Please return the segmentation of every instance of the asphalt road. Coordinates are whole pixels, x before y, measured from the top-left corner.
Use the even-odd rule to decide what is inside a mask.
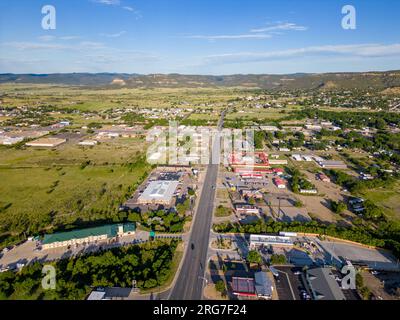
[[[211,160],[208,166],[206,175],[197,211],[192,228],[191,234],[183,264],[174,287],[171,292],[169,300],[201,300],[203,296],[203,287],[205,282],[204,278],[207,265],[207,257],[214,204],[219,163],[213,164]],[[212,154],[216,154],[220,155],[220,140],[217,136],[212,149]],[[225,113],[222,113],[218,129],[222,129]]]

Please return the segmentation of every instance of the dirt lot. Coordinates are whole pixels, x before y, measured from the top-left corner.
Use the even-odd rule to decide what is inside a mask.
[[[373,275],[369,272],[362,272],[362,276],[364,280],[364,285],[369,288],[375,297],[379,300],[400,300],[400,273],[389,272],[381,273],[377,275]]]

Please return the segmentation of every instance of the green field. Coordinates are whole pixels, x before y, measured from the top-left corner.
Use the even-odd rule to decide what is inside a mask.
[[[61,166],[80,165],[84,162],[91,161],[91,164],[101,165],[126,163],[133,159],[143,152],[147,146],[143,138],[130,138],[120,139],[106,140],[93,147],[89,147],[79,146],[77,141],[72,141],[53,149],[28,148],[19,149],[4,147],[0,146],[0,168],[9,167],[38,167]]]
[[[222,108],[241,90],[237,89],[208,89],[199,88],[193,89],[187,88],[165,89],[130,89],[126,88],[110,89],[91,89],[75,87],[47,85],[37,85],[21,84],[17,85],[1,84],[0,89],[3,95],[3,104],[9,106],[27,106],[50,105],[61,108],[70,108],[82,111],[97,111],[106,110],[112,108],[129,108],[133,107],[142,108],[168,108],[173,107],[190,108],[195,105],[201,108],[200,104],[213,104],[213,107]]]
[[[147,176],[151,169],[143,157],[143,153],[146,149],[145,139],[118,139],[105,142],[93,147],[80,147],[76,143],[70,142],[55,149],[40,149],[28,148],[20,149],[4,147],[0,147],[0,178],[2,182],[0,186],[0,237],[15,236],[20,237],[22,233],[29,235],[49,229],[63,227],[72,224],[76,226],[104,221],[120,221],[118,207],[130,196],[141,181]]]
[[[400,183],[398,183],[389,189],[380,188],[380,189],[370,190],[362,195],[366,198],[370,200],[376,204],[384,209],[388,216],[396,220],[400,220]]]

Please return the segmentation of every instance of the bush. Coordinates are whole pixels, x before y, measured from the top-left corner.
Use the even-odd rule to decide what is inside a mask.
[[[287,263],[287,261],[285,255],[281,254],[272,254],[271,257],[270,261],[271,265],[283,265]]]
[[[225,296],[226,294],[226,286],[224,281],[222,280],[220,280],[216,282],[215,287],[216,290],[221,293],[222,296]]]

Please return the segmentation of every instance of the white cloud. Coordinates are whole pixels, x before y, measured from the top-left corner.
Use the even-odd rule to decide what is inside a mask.
[[[72,44],[68,45],[57,43],[53,43],[31,42],[10,42],[0,43],[0,47],[7,47],[15,49],[20,51],[39,50],[75,50],[73,51],[80,50],[97,50],[106,48],[103,43],[86,41],[83,41],[76,44]]]
[[[48,35],[44,35],[37,38],[40,39],[38,40],[45,42],[49,42],[54,40],[57,38],[54,36]]]
[[[254,29],[251,30],[251,32],[257,33],[262,32],[281,31],[304,31],[308,30],[308,27],[303,26],[292,23],[286,22],[284,23],[277,23],[277,24],[262,28]]]
[[[264,39],[271,38],[271,35],[267,34],[241,34],[237,35],[199,35],[185,36],[185,38],[196,39],[203,39],[211,41],[220,40],[226,40],[247,39]]]
[[[387,45],[377,44],[354,44],[350,45],[335,45],[315,46],[300,48],[277,51],[261,52],[251,52],[231,53],[208,56],[204,58],[204,63],[219,64],[251,62],[264,62],[279,59],[287,59],[308,56],[322,56],[327,55],[332,56],[344,56],[366,58],[372,58],[394,56],[400,55],[400,44],[391,44]]]
[[[114,6],[122,8],[124,10],[128,11],[132,13],[136,16],[136,19],[138,19],[142,18],[141,12],[133,7],[131,6],[122,6],[122,4],[120,0],[89,0],[92,2],[104,5]]]
[[[282,35],[284,31],[304,31],[309,29],[304,26],[298,25],[294,23],[282,22],[276,22],[275,24],[264,28],[250,30],[250,33],[231,35],[195,35],[185,36],[185,38],[196,39],[203,39],[211,41],[222,40],[226,40],[255,39],[268,39],[278,35]]]
[[[63,37],[59,37],[59,39],[68,41],[70,40],[74,40],[81,39],[81,37],[79,36],[61,36]]]
[[[121,0],[91,0],[92,2],[106,5],[112,5],[119,6],[121,2],[119,1]]]
[[[79,36],[62,36],[58,37],[49,35],[43,35],[38,37],[39,40],[45,42],[49,42],[57,40],[62,40],[67,41],[72,40],[76,40],[82,38]]]
[[[99,34],[104,37],[113,38],[117,38],[122,36],[123,35],[127,33],[126,31],[120,31],[120,32],[112,34],[103,33]]]

